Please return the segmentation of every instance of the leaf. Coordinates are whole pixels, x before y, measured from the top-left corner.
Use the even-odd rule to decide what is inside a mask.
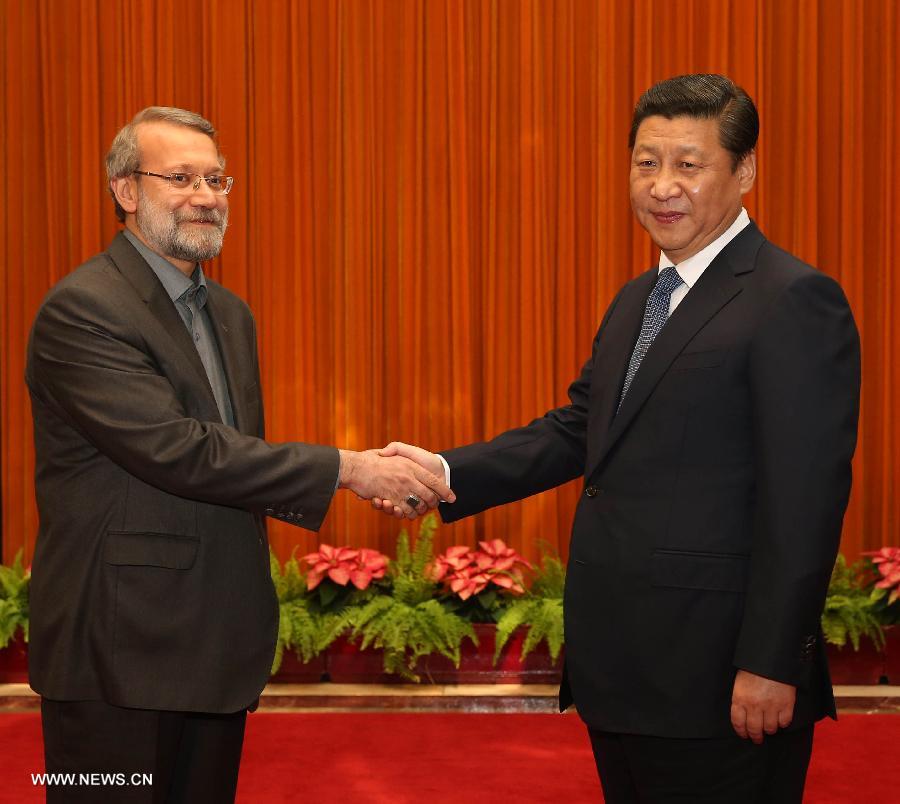
[[[493,662],[496,666],[503,648],[517,628],[525,622],[529,615],[529,611],[534,605],[534,601],[527,599],[514,601],[504,612],[498,621],[495,637],[495,648]]]
[[[2,591],[0,599],[20,597],[23,593],[23,589],[26,589],[30,582],[30,576],[25,573],[23,566],[23,548],[19,548],[14,558],[13,564],[9,567],[0,565],[0,591]]]
[[[318,594],[319,604],[323,610],[328,608],[334,601],[340,592],[342,590],[330,583],[323,583],[318,586]]]
[[[558,556],[544,555],[541,560],[540,568],[535,573],[531,588],[531,594],[536,597],[562,599],[565,585],[565,566]]]

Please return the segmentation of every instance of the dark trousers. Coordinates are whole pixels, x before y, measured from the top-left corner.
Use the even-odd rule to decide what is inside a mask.
[[[606,804],[801,804],[813,739],[813,725],[809,727],[766,735],[761,746],[735,736],[718,739],[681,739],[610,733],[589,729],[592,745]]]
[[[99,804],[106,802],[145,804],[229,804],[234,801],[247,711],[227,715],[130,709],[115,706],[99,701],[57,701],[42,699],[41,709],[46,773],[76,774],[75,783],[46,784],[48,804],[84,802]]]

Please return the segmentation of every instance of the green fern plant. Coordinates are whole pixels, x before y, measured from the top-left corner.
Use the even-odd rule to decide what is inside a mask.
[[[848,565],[844,556],[839,554],[832,574],[821,622],[826,642],[842,647],[850,640],[854,650],[859,650],[860,637],[867,636],[879,650],[884,647],[885,639],[879,615],[879,604],[886,590],[870,588],[871,584],[863,561]]]
[[[27,643],[29,635],[29,589],[31,574],[23,568],[23,552],[21,548],[16,554],[12,566],[0,566],[0,649],[6,647],[20,628]]]
[[[281,666],[285,649],[292,649],[303,662],[308,662],[320,654],[340,636],[351,629],[348,609],[323,610],[316,597],[308,596],[305,578],[293,552],[282,568],[275,554],[270,549],[270,569],[279,604],[279,628],[271,674],[275,674]]]
[[[494,665],[499,659],[500,653],[514,632],[520,627],[528,628],[522,647],[521,656],[522,660],[542,642],[546,642],[552,659],[556,662],[564,642],[563,613],[563,595],[565,583],[565,567],[557,556],[543,555],[540,568],[536,571],[530,591],[523,597],[510,602],[498,620],[495,640]]]
[[[459,666],[461,641],[466,637],[478,644],[472,625],[446,609],[436,600],[437,586],[428,574],[428,566],[433,559],[433,537],[438,523],[433,513],[422,520],[414,548],[410,550],[409,537],[405,529],[398,536],[396,561],[391,562],[389,574],[392,585],[392,595],[375,597],[349,614],[353,627],[352,638],[359,639],[362,649],[372,646],[383,650],[383,667],[386,672],[399,674],[412,682],[421,680],[414,670],[417,661],[423,656],[438,652]]]

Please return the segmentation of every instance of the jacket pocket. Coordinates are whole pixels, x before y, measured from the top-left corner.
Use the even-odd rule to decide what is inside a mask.
[[[191,569],[195,562],[199,545],[199,538],[160,533],[120,531],[107,531],[103,554],[104,562],[114,566],[145,566],[181,570]]]
[[[655,550],[651,557],[651,586],[725,592],[743,592],[746,583],[748,556],[733,554],[705,553],[668,550]]]

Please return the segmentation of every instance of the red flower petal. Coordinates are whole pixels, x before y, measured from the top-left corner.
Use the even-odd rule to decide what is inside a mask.
[[[342,586],[346,586],[350,579],[349,571],[342,567],[336,567],[328,570],[328,577],[336,583]]]
[[[350,572],[350,578],[354,586],[359,589],[362,590],[366,589],[369,585],[372,579],[371,573],[363,569],[361,569]]]

